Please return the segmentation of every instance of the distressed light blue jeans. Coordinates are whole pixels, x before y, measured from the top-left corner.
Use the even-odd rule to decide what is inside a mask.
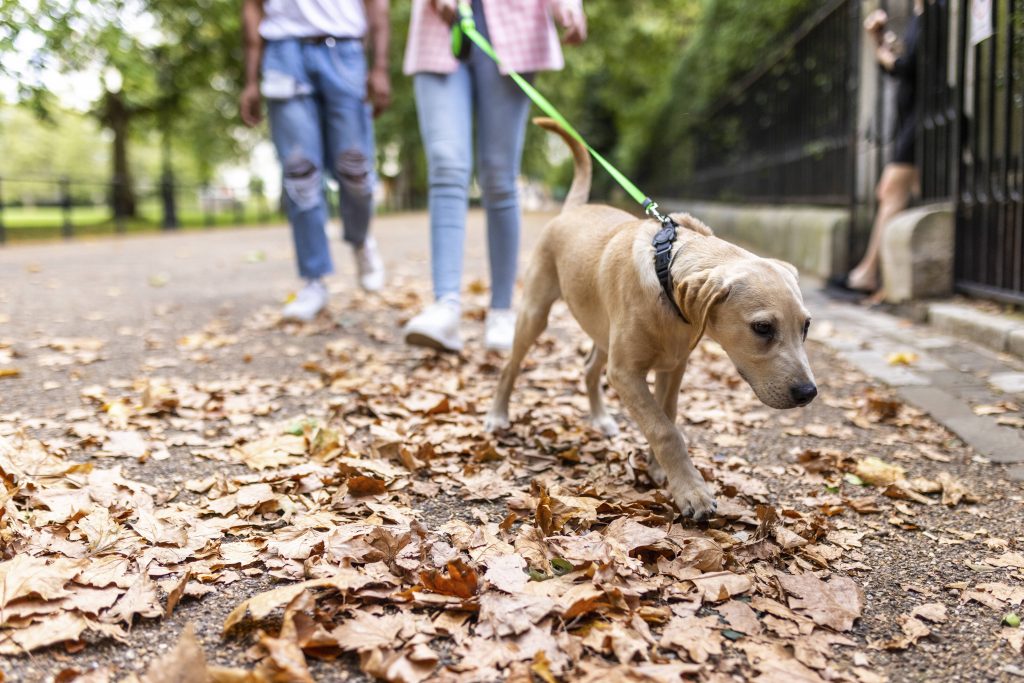
[[[366,101],[366,64],[363,46],[360,40],[340,40],[327,43],[305,43],[297,39],[266,42],[263,56],[261,89],[267,101],[271,134],[282,167],[286,211],[291,225],[300,275],[310,280],[333,272],[325,227],[329,214],[324,189],[324,171],[330,173],[339,184],[340,209],[344,240],[357,247],[365,242],[373,209],[373,192],[376,181],[374,166],[374,136],[371,107]]]
[[[451,74],[418,73],[413,78],[420,130],[425,146],[428,165],[432,276],[435,296],[440,298],[459,294],[461,286],[468,191],[472,172],[474,117],[476,125],[477,174],[487,218],[488,251],[492,286],[491,308],[503,309],[511,307],[517,268],[520,228],[520,214],[517,184],[530,101],[510,78],[501,75],[494,63],[475,46],[471,58]],[[486,20],[479,0],[473,3],[477,28],[487,36]]]

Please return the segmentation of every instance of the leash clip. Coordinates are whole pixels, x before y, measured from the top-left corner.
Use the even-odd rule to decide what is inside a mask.
[[[678,224],[669,216],[660,213],[656,202],[647,197],[644,203],[644,210],[646,214],[660,222],[662,227],[653,237],[652,244],[655,252],[654,257],[655,271],[660,284],[668,302],[685,324],[689,322],[674,299],[671,271],[672,259],[672,246],[676,240]]]

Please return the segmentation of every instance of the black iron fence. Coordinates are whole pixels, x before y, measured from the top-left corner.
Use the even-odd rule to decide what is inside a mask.
[[[927,0],[922,21],[926,49],[919,61],[919,107],[922,114],[918,135],[917,164],[921,174],[923,200],[953,199],[956,211],[955,282],[960,292],[1024,305],[1024,77],[1024,2],[1020,0],[992,0],[992,34],[971,44],[970,4],[964,1]]]
[[[993,0],[993,35],[975,46],[965,45],[960,56],[964,87],[960,101],[962,129],[957,199],[956,280],[958,289],[962,292],[1024,305],[1024,116],[1024,10],[1022,0]],[[967,11],[964,7],[959,18],[962,27],[967,25]]]
[[[960,97],[960,85],[963,81],[963,61],[958,58],[964,37],[965,25],[957,8],[951,7],[947,0],[933,1],[924,4],[924,14],[920,17],[921,29],[917,69],[918,83],[918,123],[916,149],[916,164],[920,173],[921,197],[923,201],[948,200],[955,195],[961,118]],[[965,8],[967,3],[959,2],[960,6]]]
[[[694,171],[684,190],[686,196],[709,199],[783,203],[790,202],[843,205],[849,203],[853,177],[853,140],[856,109],[855,72],[859,2],[848,0],[832,0],[804,21],[772,54],[763,65],[736,84],[704,117],[693,133],[696,145]]]
[[[222,184],[137,183],[133,186],[134,214],[117,213],[112,209],[117,182],[58,177],[0,177],[0,242],[61,237],[70,238],[77,235],[122,233],[148,230],[264,223],[281,219],[279,203],[267,198],[258,185],[230,186]]]
[[[874,208],[873,185],[890,153],[894,120],[892,84],[883,82],[868,110],[870,122],[858,133],[857,111],[865,104],[858,64],[862,54],[861,1],[833,0],[804,22],[761,67],[744,78],[695,127],[695,153],[691,176],[681,189],[685,196],[726,201],[827,204],[851,208],[850,265],[861,256]],[[987,4],[970,0],[924,0],[918,51],[916,163],[921,176],[921,202],[953,202],[956,214],[955,281],[959,292],[1024,305],[1024,0],[991,0],[992,35],[971,41],[971,8]],[[914,0],[881,0],[880,5],[899,18],[892,26],[900,32],[913,11]]]

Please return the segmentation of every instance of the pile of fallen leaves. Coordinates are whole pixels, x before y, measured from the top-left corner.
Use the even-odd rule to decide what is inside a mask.
[[[720,348],[707,341],[696,354],[680,403],[680,424],[693,435],[693,457],[719,498],[718,516],[703,528],[677,520],[673,504],[646,476],[646,444],[624,418],[624,434],[609,441],[585,426],[581,376],[583,351],[571,319],[561,310],[552,325],[562,340],[544,339],[531,355],[513,402],[513,428],[495,439],[480,429],[501,359],[471,352],[461,359],[379,344],[388,331],[335,338],[317,358],[295,358],[304,379],[290,382],[237,376],[208,382],[161,375],[82,388],[80,405],[63,416],[61,436],[33,437],[23,415],[0,419],[0,528],[6,560],[0,564],[0,654],[13,655],[59,644],[73,654],[104,638],[125,639],[132,624],[171,613],[184,600],[216,600],[219,587],[250,577],[270,577],[281,585],[240,602],[223,624],[223,638],[244,640],[253,663],[241,670],[211,666],[190,629],[174,651],[151,666],[145,680],[312,681],[311,660],[356,662],[364,672],[387,681],[579,680],[674,681],[695,676],[704,681],[878,681],[867,647],[851,633],[865,606],[859,578],[872,570],[860,549],[862,537],[888,525],[913,531],[917,506],[972,504],[977,497],[951,476],[907,478],[907,468],[863,450],[835,447],[857,429],[896,424],[906,436],[893,457],[942,463],[946,434],[909,409],[874,393],[832,403],[846,411],[847,424],[815,424],[787,416],[789,436],[821,439],[822,448],[794,448],[791,459],[771,468],[755,467],[742,453],[770,415],[737,376]],[[963,599],[1005,611],[1024,600],[1024,559],[1001,539],[988,539],[993,554],[982,561],[1005,570],[1006,581],[957,586]],[[900,634],[871,648],[909,648],[948,618],[943,604],[927,602],[900,619]],[[179,457],[195,476],[160,486],[127,478],[118,462],[156,463]],[[193,359],[229,349],[239,337],[215,326],[179,340],[178,353]],[[102,344],[67,339],[49,346],[48,366],[99,360]],[[1006,641],[1019,652],[1022,631],[1006,628]],[[401,310],[409,298],[399,290],[387,304]],[[247,334],[276,333],[264,320]],[[89,680],[116,680],[117,672],[106,669]],[[797,487],[773,485],[782,478],[798,482]],[[285,412],[297,402],[307,410]]]

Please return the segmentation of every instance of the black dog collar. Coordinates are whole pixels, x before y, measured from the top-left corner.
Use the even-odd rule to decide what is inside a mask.
[[[663,216],[662,221],[662,227],[655,235],[652,241],[655,252],[654,258],[656,274],[663,290],[671,306],[685,323],[689,323],[675,299],[673,291],[673,285],[671,273],[672,255],[672,246],[676,239],[678,225],[670,216]]]

